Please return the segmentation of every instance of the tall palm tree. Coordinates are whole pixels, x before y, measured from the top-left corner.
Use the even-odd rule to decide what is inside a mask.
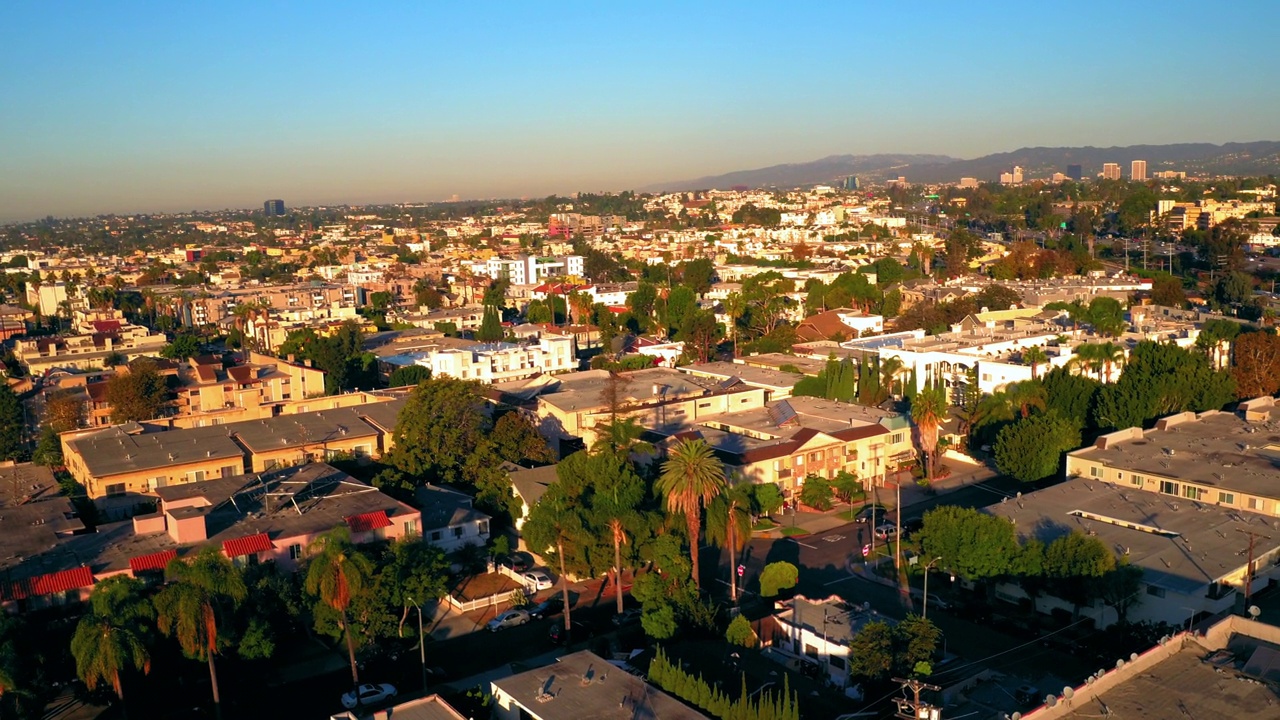
[[[219,618],[246,598],[247,590],[240,571],[224,556],[214,548],[206,548],[189,561],[179,558],[170,562],[165,574],[171,582],[154,598],[158,628],[164,635],[175,637],[186,656],[192,659],[207,661],[211,678],[213,698],[217,715],[221,717],[220,696],[216,670],[215,657],[228,640],[218,632]]]
[[[340,527],[321,536],[316,543],[318,554],[310,560],[304,585],[307,592],[317,597],[323,603],[339,613],[341,626],[348,650],[353,686],[360,684],[355,656],[354,640],[347,615],[352,600],[371,584],[373,569],[371,561],[351,544],[349,529]]]
[[[1091,372],[1095,371],[1095,361],[1098,355],[1098,345],[1088,343],[1084,343],[1075,347],[1073,356],[1068,363],[1068,367],[1077,371],[1077,373],[1082,371]]]
[[[580,537],[583,531],[581,517],[573,510],[569,491],[564,483],[558,482],[550,485],[543,496],[530,511],[529,516],[522,529],[522,533],[528,546],[541,554],[554,546],[558,560],[564,610],[564,627],[567,636],[571,629],[569,583],[566,577],[566,542],[573,542],[575,537]]]
[[[119,575],[108,578],[95,587],[89,601],[89,610],[79,621],[71,642],[71,650],[76,662],[77,674],[91,690],[109,682],[123,706],[124,698],[120,672],[130,669],[149,673],[150,663],[146,632],[155,616],[154,607],[142,596],[143,584],[132,577]]]
[[[737,327],[738,321],[742,316],[745,311],[746,305],[745,299],[741,293],[737,292],[730,292],[722,302],[724,313],[728,316],[732,342],[733,344],[733,355],[736,359],[738,355],[738,336]]]
[[[1124,350],[1118,345],[1112,342],[1108,341],[1097,346],[1097,359],[1101,364],[1104,374],[1106,383],[1111,383],[1112,379],[1112,374],[1114,367],[1123,364],[1125,357]]]
[[[938,429],[947,413],[948,406],[945,390],[940,384],[933,384],[918,392],[911,400],[911,414],[918,430],[921,456],[925,466],[925,479],[931,482],[935,471],[934,464],[938,441]]]
[[[899,375],[905,367],[901,359],[897,357],[891,357],[885,358],[881,357],[880,362],[881,385],[888,390],[889,395],[894,395],[894,391]]]
[[[1033,346],[1022,352],[1022,361],[1031,366],[1032,372],[1032,379],[1036,379],[1038,375],[1038,366],[1048,362],[1048,357],[1043,348],[1037,346]]]
[[[688,527],[692,568],[692,578],[696,587],[700,589],[699,542],[701,523],[701,511],[704,506],[721,493],[725,485],[724,464],[714,455],[710,446],[703,439],[680,440],[670,450],[656,485],[659,492],[666,497],[667,510],[674,515],[684,515]]]
[[[744,549],[751,536],[752,521],[750,512],[751,498],[748,484],[743,483],[735,485],[727,486],[725,491],[712,500],[707,511],[707,535],[709,542],[728,549],[730,562],[730,586],[731,600],[737,602],[737,553]]]

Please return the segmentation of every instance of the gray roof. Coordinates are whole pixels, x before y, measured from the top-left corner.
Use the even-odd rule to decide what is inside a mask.
[[[619,388],[619,400],[630,408],[683,398],[700,397],[719,392],[719,380],[699,378],[668,368],[652,368],[633,372],[620,373],[622,383]],[[553,384],[539,396],[541,400],[564,411],[590,412],[606,408],[605,391],[611,374],[603,369],[556,375]],[[495,388],[505,390],[502,384],[495,384]]]
[[[377,436],[380,432],[361,419],[362,409],[357,407],[347,407],[233,423],[222,426],[225,433],[230,432],[250,451],[257,453],[324,442],[356,438]]]
[[[812,601],[800,595],[789,602],[790,608],[775,616],[780,623],[797,626],[817,635],[825,637],[829,641],[847,646],[852,638],[860,632],[866,624],[877,621],[895,624],[894,619],[879,615],[875,610],[864,610],[855,606],[850,606],[841,599],[836,598],[825,601]]]
[[[1064,483],[986,507],[985,512],[1013,520],[1021,537],[1037,537],[1046,543],[1073,530],[1093,535],[1144,572],[1144,582],[1183,594],[1198,593],[1203,587],[1240,569],[1247,562],[1240,552],[1249,545],[1247,536],[1238,530],[1251,530],[1272,535],[1272,539],[1259,538],[1256,552],[1259,558],[1280,548],[1280,521],[1258,514],[1232,510],[1208,504],[1082,478],[1070,478]]]
[[[709,376],[722,379],[737,378],[749,385],[772,389],[792,389],[805,375],[773,369],[751,366],[740,363],[717,361],[681,367],[679,371],[699,376]]]
[[[48,553],[64,538],[84,529],[84,524],[76,515],[70,499],[61,493],[51,471],[45,467],[29,464],[0,467],[0,571],[4,571],[6,580],[14,580],[64,569],[58,560],[48,557]]]
[[[1145,431],[1140,439],[1114,440],[1121,432],[1108,436],[1096,446],[1071,452],[1074,457],[1140,473],[1185,480],[1196,484],[1271,498],[1280,497],[1280,411],[1274,406],[1265,409],[1256,421],[1247,421],[1238,414],[1216,411],[1202,413],[1194,419],[1178,415],[1162,420],[1155,428]]]
[[[549,485],[558,479],[556,464],[542,467],[527,469],[516,466],[509,470],[510,478],[516,492],[526,505],[531,507],[537,503],[546,491]]]
[[[492,686],[509,695],[535,718],[542,720],[695,720],[707,717],[647,683],[643,679],[628,673],[589,651],[581,651],[563,657],[551,665],[493,681]]]
[[[232,424],[190,429],[132,434],[117,426],[81,436],[69,441],[68,445],[77,450],[91,475],[100,478],[118,474],[158,469],[215,459],[235,460],[238,464],[243,461],[244,451],[232,438]]]
[[[414,501],[422,514],[422,527],[424,531],[458,526],[480,520],[489,520],[490,516],[473,508],[473,497],[457,491],[429,484],[417,489],[414,494]]]

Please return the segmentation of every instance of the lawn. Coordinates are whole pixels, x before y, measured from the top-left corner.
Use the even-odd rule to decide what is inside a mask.
[[[810,533],[802,528],[794,527],[787,527],[782,529],[781,534],[785,537],[792,537],[808,535]]]
[[[777,523],[771,520],[764,518],[760,518],[752,527],[753,532],[769,531],[778,527]]]

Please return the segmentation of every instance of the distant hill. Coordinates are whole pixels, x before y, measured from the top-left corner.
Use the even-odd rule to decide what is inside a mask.
[[[836,155],[805,163],[778,165],[679,182],[661,183],[643,189],[649,191],[673,191],[717,188],[724,189],[737,185],[786,188],[835,182],[850,175],[873,181],[905,175],[908,181],[934,183],[958,181],[962,177],[973,177],[981,181],[996,181],[1001,173],[1017,165],[1023,167],[1026,178],[1046,178],[1054,172],[1065,172],[1067,164],[1080,164],[1085,177],[1097,176],[1106,162],[1120,163],[1123,176],[1128,177],[1131,160],[1147,160],[1149,174],[1161,170],[1185,171],[1189,174],[1229,175],[1257,175],[1280,174],[1280,141],[1217,144],[1195,143],[1100,148],[1096,147],[1025,148],[966,160],[934,155],[889,154],[865,155]]]
[[[654,192],[721,188],[725,189],[739,185],[755,188],[772,187],[786,188],[835,182],[836,178],[886,171],[892,168],[914,166],[937,166],[958,161],[946,156],[922,154],[876,154],[872,155],[834,155],[806,163],[776,165],[764,168],[740,171],[682,181],[655,184],[640,190]]]

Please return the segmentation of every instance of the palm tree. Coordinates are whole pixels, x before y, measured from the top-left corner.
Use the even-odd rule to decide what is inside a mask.
[[[1038,375],[1038,366],[1047,362],[1048,357],[1043,348],[1037,346],[1033,346],[1022,352],[1022,361],[1026,364],[1030,364],[1032,371],[1032,379],[1036,379]]]
[[[1068,367],[1074,369],[1078,372],[1081,371],[1094,372],[1096,367],[1095,363],[1098,353],[1098,345],[1088,343],[1084,343],[1075,347],[1073,356],[1068,363]]]
[[[738,321],[745,311],[746,304],[743,295],[738,292],[730,292],[722,302],[724,313],[728,316],[731,335],[733,346],[733,355],[736,359],[738,355],[738,338],[737,327]]]
[[[169,563],[166,574],[170,582],[155,598],[158,628],[164,635],[175,637],[187,658],[207,661],[211,678],[213,698],[217,714],[221,716],[220,697],[214,656],[230,641],[218,634],[218,617],[238,605],[247,596],[247,589],[240,572],[229,560],[214,548],[206,548],[190,560],[175,559]]]
[[[77,674],[91,690],[109,682],[123,706],[124,697],[121,676],[123,669],[141,670],[145,675],[150,669],[150,655],[147,647],[146,632],[155,616],[154,608],[142,595],[143,584],[134,578],[120,575],[108,578],[95,587],[89,601],[89,611],[80,620],[71,642],[71,650],[76,662]]]
[[[901,359],[897,357],[882,358],[880,360],[881,385],[887,389],[890,396],[894,395],[894,388],[897,382],[898,376],[905,367]]]
[[[340,623],[348,650],[353,686],[359,685],[358,669],[355,656],[354,640],[347,615],[352,599],[359,595],[370,583],[373,572],[372,564],[367,557],[357,551],[351,543],[349,529],[340,526],[317,539],[318,553],[310,562],[304,584],[307,592],[318,597],[320,601],[340,614]]]
[[[911,400],[911,414],[919,433],[919,441],[921,456],[924,463],[926,480],[932,481],[934,472],[934,456],[937,451],[938,437],[938,429],[947,412],[948,405],[944,388],[939,384],[933,384],[918,392]]]
[[[1105,382],[1109,384],[1112,380],[1112,371],[1115,366],[1123,364],[1125,357],[1123,349],[1118,345],[1112,342],[1108,341],[1097,346],[1097,360],[1101,363],[1105,376]]]
[[[744,549],[751,537],[752,521],[750,512],[751,498],[748,484],[742,483],[735,485],[727,486],[725,491],[712,500],[707,512],[707,536],[709,541],[718,546],[727,548],[729,552],[730,566],[730,585],[731,601],[737,602],[737,553]]]
[[[665,496],[668,511],[674,515],[683,514],[688,527],[693,581],[696,587],[700,589],[699,555],[699,542],[702,508],[723,491],[725,484],[724,466],[706,442],[700,439],[678,441],[669,451],[668,458],[662,465],[662,473],[656,484],[658,491]]]
[[[569,493],[565,484],[557,482],[551,484],[541,499],[534,505],[522,529],[525,541],[530,548],[537,548],[536,552],[542,553],[554,547],[558,558],[564,610],[564,627],[567,636],[571,629],[569,584],[566,578],[566,541],[572,542],[575,536],[580,537],[584,530],[579,515],[571,511]]]
[[[1010,408],[1016,408],[1023,419],[1027,418],[1030,413],[1030,409],[1034,407],[1043,411],[1046,407],[1047,395],[1043,384],[1035,381],[1010,383],[1001,394]]]

